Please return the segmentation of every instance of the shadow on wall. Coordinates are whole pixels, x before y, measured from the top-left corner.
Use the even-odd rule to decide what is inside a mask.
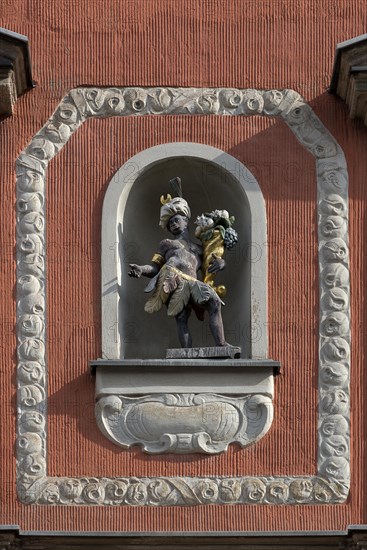
[[[280,263],[286,264],[286,271],[272,275],[270,295],[292,294],[293,278],[303,278],[304,264],[311,268],[312,287],[317,290],[317,231],[316,208],[316,175],[314,158],[299,142],[282,120],[255,116],[241,119],[241,125],[235,124],[234,117],[216,117],[216,135],[222,133],[224,139],[217,139],[213,145],[219,145],[252,172],[259,184],[265,200],[268,220],[269,220],[267,242],[254,242],[245,223],[251,224],[246,214],[246,198],[236,179],[207,160],[182,156],[172,157],[150,167],[135,181],[126,203],[126,215],[117,228],[117,237],[121,267],[120,302],[119,318],[122,337],[120,357],[163,357],[167,346],[174,347],[178,346],[174,320],[168,318],[164,309],[152,316],[144,312],[144,305],[148,295],[143,292],[148,280],[132,280],[127,277],[128,263],[149,263],[160,241],[170,235],[159,228],[160,196],[169,192],[168,180],[178,175],[182,178],[185,198],[189,201],[192,213],[191,230],[193,234],[195,216],[216,207],[225,208],[237,218],[235,226],[239,233],[240,243],[230,252],[226,252],[227,269],[218,275],[218,283],[224,283],[228,289],[223,313],[227,342],[242,345],[245,356],[249,354],[249,343],[254,336],[249,324],[249,316],[243,312],[250,300],[249,287],[246,282],[250,265],[262,254],[269,253],[269,267],[278,271]],[[207,320],[200,324],[192,313],[190,324],[194,337],[194,345],[211,345],[212,341]],[[307,318],[310,324],[318,315],[318,297],[307,298]],[[279,328],[279,322],[285,324],[287,320],[278,309],[270,309],[269,321]],[[108,282],[108,292],[117,292],[117,279],[113,276]],[[210,130],[209,117],[198,117],[204,128],[203,135]],[[134,122],[144,130],[144,116]],[[299,338],[285,335],[290,346]],[[297,324],[296,331],[301,323],[292,318],[287,326]],[[154,146],[154,135],[145,143]],[[267,328],[262,326],[255,338],[261,338],[261,331]],[[118,125],[125,121],[115,118]],[[117,323],[111,321],[110,326],[117,327]],[[249,124],[253,135],[248,136]],[[231,146],[225,146],[230,137]],[[239,291],[243,300],[238,301]]]
[[[318,323],[317,227],[316,212],[316,178],[314,158],[299,144],[287,126],[278,119],[271,119],[271,125],[265,129],[260,123],[269,122],[261,117],[243,118],[243,125],[258,123],[258,132],[248,138],[245,131],[238,133],[237,145],[227,148],[219,138],[214,144],[208,133],[208,142],[222,148],[241,162],[254,174],[260,186],[266,203],[268,220],[270,305],[269,314],[271,342],[275,355],[292,374],[301,359],[300,339],[306,341],[311,354],[305,367],[297,370],[301,385],[317,387],[317,334],[312,323]],[[150,260],[160,240],[168,236],[159,226],[160,195],[168,193],[168,180],[177,174],[182,177],[184,195],[190,204],[192,213],[190,226],[192,235],[195,216],[213,208],[225,208],[237,217],[235,227],[239,233],[239,250],[246,249],[246,227],[238,225],[243,208],[238,199],[244,200],[243,191],[219,173],[215,175],[206,161],[180,158],[172,160],[173,165],[157,164],[135,183],[127,204],[127,216],[120,230],[131,235],[120,242],[121,269],[127,285],[126,295],[128,299],[124,304],[125,322],[124,335],[129,346],[128,357],[142,356],[142,346],[148,345],[153,348],[146,353],[151,357],[158,347],[160,357],[168,344],[176,346],[175,320],[167,318],[165,309],[152,316],[144,312],[144,305],[147,295],[143,291],[147,280],[132,280],[127,277],[128,263],[143,263]],[[79,428],[85,437],[120,455],[121,450],[105,439],[95,427],[94,408],[94,386],[86,366],[89,359],[95,359],[97,354],[85,347],[85,360],[79,363],[83,373],[50,397],[50,409],[69,418],[70,408],[61,404],[74,401],[73,391],[80,392],[80,397],[75,395],[75,400],[90,403],[90,411],[84,415],[80,413],[84,406],[78,406],[74,421],[82,423]],[[227,340],[235,344],[242,335],[242,328],[238,320],[241,310],[237,297],[238,291],[246,288],[243,284],[246,274],[242,256],[236,249],[226,254],[227,268],[217,278],[229,288],[223,313]],[[278,384],[286,385],[278,395],[280,415],[284,422],[292,423],[298,416],[289,403],[293,397],[292,376],[279,379]],[[207,322],[199,323],[192,314],[190,322],[194,335],[194,344],[211,345],[212,341]],[[96,280],[93,303],[99,317],[100,286]],[[73,367],[75,354],[73,346],[75,338],[71,338],[66,347],[71,356],[69,368]],[[225,131],[236,130],[231,117],[222,117]],[[267,467],[268,453],[264,452],[258,459],[258,468]],[[101,219],[102,199],[94,209],[93,221]],[[222,181],[224,185],[219,204],[213,189]],[[307,294],[294,289],[294,279],[305,285]],[[150,462],[157,460],[141,453],[140,449],[134,448],[132,452]],[[299,436],[296,430],[289,433],[293,437],[296,446]],[[296,302],[296,308],[285,310],[284,305]],[[324,120],[325,124],[336,135],[334,125]],[[158,136],[149,142],[149,146],[157,145]],[[136,120],[135,124],[144,125],[143,117]],[[305,248],[301,247],[307,237],[311,240]],[[231,317],[227,317],[233,306],[236,313]],[[289,326],[297,332],[291,334],[285,329]],[[101,125],[109,123],[110,119],[98,121]],[[121,125],[125,122],[115,117],[116,123]],[[296,319],[290,315],[294,311],[299,315]],[[239,272],[242,265],[244,271],[240,279]],[[209,457],[195,459],[211,461]],[[304,225],[299,224],[300,219],[306,220]],[[134,314],[134,320],[130,322],[130,314]],[[103,195],[109,185],[106,181]],[[342,138],[336,136],[342,146]],[[280,261],[281,257],[292,261]],[[282,459],[281,472],[285,467]],[[303,215],[300,208],[305,208]]]

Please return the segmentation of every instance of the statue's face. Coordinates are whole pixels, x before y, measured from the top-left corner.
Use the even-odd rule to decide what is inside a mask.
[[[180,214],[176,214],[170,218],[167,224],[167,227],[168,231],[174,235],[179,235],[183,233],[187,227],[188,225],[188,219],[184,216]]]

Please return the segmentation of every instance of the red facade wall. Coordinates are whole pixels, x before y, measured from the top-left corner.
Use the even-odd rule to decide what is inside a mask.
[[[36,88],[19,99],[14,116],[0,122],[2,164],[0,305],[3,334],[0,366],[2,407],[1,446],[1,525],[20,525],[23,530],[117,531],[240,531],[341,530],[352,524],[367,523],[365,442],[367,414],[363,396],[366,385],[363,340],[367,314],[362,295],[366,284],[365,225],[367,129],[360,123],[349,121],[346,105],[326,92],[337,43],[365,32],[367,11],[363,1],[261,1],[243,0],[223,3],[215,0],[98,2],[76,1],[2,1],[0,26],[29,36]],[[15,375],[16,363],[14,326],[15,159],[51,114],[65,93],[78,85],[113,86],[157,86],[291,88],[301,93],[340,145],[346,156],[350,180],[350,217],[352,352],[351,402],[352,406],[352,486],[346,505],[306,506],[215,506],[160,508],[124,508],[24,506],[18,502],[15,489]],[[280,120],[261,117],[159,117],[96,119],[84,124],[50,165],[47,182],[47,231],[48,253],[47,279],[49,392],[48,449],[49,475],[76,476],[306,475],[316,473],[317,439],[318,289],[316,195],[316,179],[314,161]],[[138,449],[121,451],[101,435],[94,418],[94,382],[87,363],[101,355],[100,314],[100,232],[102,201],[110,179],[117,169],[135,153],[159,143],[189,141],[216,146],[237,158],[254,173],[265,197],[268,221],[269,279],[269,357],[282,361],[282,374],[275,382],[275,417],[270,432],[255,446],[244,450],[234,445],[223,455],[147,456]],[[126,264],[140,258],[125,257]]]

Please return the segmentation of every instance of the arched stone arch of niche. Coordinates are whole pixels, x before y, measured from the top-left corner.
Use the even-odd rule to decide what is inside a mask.
[[[220,279],[229,290],[225,300],[226,304],[222,311],[225,326],[231,335],[228,339],[233,345],[242,346],[242,357],[267,358],[267,248],[265,203],[259,186],[255,178],[243,164],[233,157],[218,149],[197,143],[168,143],[142,151],[127,161],[114,175],[105,194],[102,221],[102,356],[106,359],[163,357],[167,348],[177,346],[175,323],[167,317],[164,311],[153,317],[144,313],[144,302],[148,296],[142,292],[148,281],[138,283],[127,276],[129,259],[143,264],[149,262],[160,240],[168,236],[158,226],[160,204],[159,197],[168,191],[168,181],[175,173],[182,178],[184,197],[188,200],[192,214],[191,227],[196,216],[207,211],[225,208],[236,218],[235,226],[239,234],[239,249],[226,254],[227,268]],[[207,323],[199,323],[192,315],[189,325],[194,325],[194,345],[213,345]],[[255,258],[251,257],[253,242],[257,245]]]
[[[211,504],[325,504],[346,502],[350,485],[349,420],[350,326],[348,240],[348,179],[345,158],[339,145],[299,94],[292,90],[255,90],[177,88],[76,88],[65,96],[47,123],[34,137],[17,159],[17,263],[18,415],[17,478],[18,494],[21,502],[51,505],[108,505],[112,504],[135,505],[134,496],[138,490],[146,505],[197,505],[210,503],[201,493],[203,482],[210,487]],[[135,478],[102,477],[98,479],[55,477],[47,476],[46,419],[47,404],[45,330],[48,315],[45,306],[45,273],[46,267],[44,214],[46,173],[48,162],[56,155],[82,123],[91,118],[114,116],[142,116],[147,115],[216,115],[247,116],[256,115],[280,117],[315,160],[317,179],[317,213],[318,219],[320,312],[319,317],[319,361],[318,470],[300,478],[288,476],[234,477],[231,482],[234,488],[229,499],[221,477]],[[158,481],[162,490],[158,499],[150,497],[149,485]]]

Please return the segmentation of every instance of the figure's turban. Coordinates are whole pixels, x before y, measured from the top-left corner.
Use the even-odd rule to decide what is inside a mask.
[[[175,197],[162,205],[160,212],[160,221],[159,225],[164,229],[167,229],[167,225],[170,218],[175,215],[179,214],[188,218],[192,217],[190,209],[186,200],[180,197]]]

